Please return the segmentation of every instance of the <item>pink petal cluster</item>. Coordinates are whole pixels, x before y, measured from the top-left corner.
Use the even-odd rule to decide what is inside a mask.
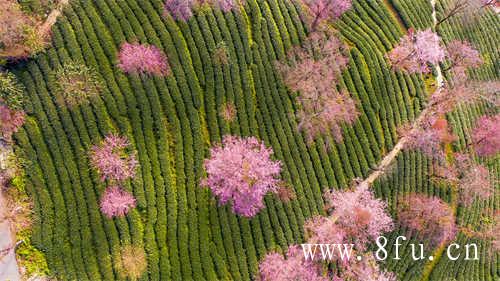
[[[312,18],[311,29],[314,30],[322,23],[329,20],[334,20],[338,18],[352,7],[352,0],[303,0],[303,2],[307,8],[308,8]]]
[[[232,208],[235,213],[247,217],[251,217],[257,214],[260,210],[264,208],[264,196],[269,192],[277,193],[280,183],[279,177],[281,169],[281,162],[271,160],[272,149],[266,147],[264,143],[259,141],[255,137],[241,138],[233,136],[226,136],[223,140],[222,145],[211,148],[211,158],[205,160],[204,164],[207,174],[207,178],[201,181],[201,185],[209,187],[213,193],[219,200],[220,204],[232,203]]]
[[[356,107],[356,102],[344,91],[337,91],[337,83],[342,72],[347,67],[348,59],[344,54],[345,48],[337,37],[333,36],[328,37],[314,33],[304,48],[296,49],[290,53],[290,64],[277,63],[278,70],[282,73],[285,83],[291,90],[300,92],[298,99],[300,103],[298,114],[300,121],[299,128],[307,133],[309,142],[320,134],[332,133],[336,141],[342,141],[342,124],[352,124],[359,117],[359,112]]]
[[[429,28],[427,30],[414,32],[413,30],[409,30],[408,34],[401,38],[399,44],[392,50],[387,55],[391,65],[397,69],[406,71],[410,73],[428,73],[430,70],[429,64],[436,64],[445,60],[446,53],[441,43],[441,38]]]
[[[380,199],[376,199],[367,186],[359,185],[354,190],[346,191],[330,191],[325,194],[326,203],[326,207],[333,210],[330,215],[341,230],[338,235],[343,235],[361,251],[365,250],[368,243],[377,239],[381,234],[392,230],[394,225],[391,217],[386,211],[387,204]]]
[[[305,260],[302,250],[297,246],[290,246],[288,250],[286,260],[280,253],[270,253],[260,262],[259,267],[260,281],[290,281],[294,280],[307,281],[328,281],[329,279],[321,275],[318,265],[310,261]]]
[[[451,68],[454,74],[456,79],[465,80],[466,76],[466,70],[470,67],[474,68],[478,67],[484,63],[480,55],[479,51],[473,48],[469,42],[465,41],[454,40],[448,44],[447,49],[449,59],[451,63]]]
[[[126,138],[112,134],[105,137],[101,145],[93,147],[91,153],[91,164],[100,172],[102,181],[108,180],[121,181],[135,177],[136,169],[138,163],[134,155],[129,155],[126,153],[126,149],[130,144]]]
[[[170,69],[166,55],[159,49],[155,46],[135,43],[126,43],[122,44],[120,52],[118,56],[119,63],[118,65],[125,73],[142,74],[149,74],[161,76],[167,75],[170,73]]]
[[[400,223],[411,230],[416,231],[421,238],[429,240],[433,246],[453,240],[457,232],[457,227],[455,223],[455,217],[452,208],[440,199],[436,197],[429,197],[425,195],[412,193],[409,196],[400,198],[398,209],[398,218]]]
[[[134,197],[129,193],[125,191],[121,188],[117,186],[112,186],[107,188],[101,199],[100,206],[101,211],[109,218],[125,216],[132,207],[133,209],[136,205],[136,201]]]
[[[500,152],[500,114],[492,116],[483,116],[477,121],[476,126],[472,133],[472,138],[475,148],[476,153],[481,156],[493,156]]]
[[[172,16],[175,20],[179,20],[186,21],[193,16],[192,9],[194,5],[195,3],[196,5],[196,0],[165,0],[164,7],[164,14],[168,14]]]
[[[24,124],[25,118],[25,113],[22,111],[12,110],[7,106],[1,103],[0,99],[0,137],[6,141],[10,141],[14,133],[17,132],[20,127]]]

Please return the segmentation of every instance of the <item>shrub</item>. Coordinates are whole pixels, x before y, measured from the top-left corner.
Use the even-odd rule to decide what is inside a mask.
[[[56,93],[60,99],[60,102],[65,103],[71,107],[87,103],[91,99],[99,94],[103,86],[100,78],[93,69],[88,67],[81,63],[73,62],[69,62],[60,67],[53,73],[56,87]]]
[[[220,112],[220,116],[227,122],[233,122],[236,117],[237,111],[235,105],[232,103],[226,103],[224,104],[223,104],[221,109]]]
[[[0,72],[0,100],[7,106],[11,109],[16,110],[21,110],[23,105],[24,96],[24,86],[19,83],[15,75],[9,72]]]

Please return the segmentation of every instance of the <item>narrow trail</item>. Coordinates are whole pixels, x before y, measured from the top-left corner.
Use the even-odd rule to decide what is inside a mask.
[[[10,220],[3,218],[8,217],[8,209],[1,186],[0,187],[0,280],[5,280],[16,281],[21,279],[15,253],[15,238],[11,230]],[[0,170],[7,168],[6,161],[11,152],[11,148],[8,146],[0,142]]]

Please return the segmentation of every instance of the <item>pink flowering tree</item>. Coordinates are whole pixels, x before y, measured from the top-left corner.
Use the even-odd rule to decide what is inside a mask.
[[[393,222],[386,210],[387,204],[381,200],[374,197],[373,193],[367,186],[359,185],[354,190],[342,191],[333,190],[325,193],[326,204],[326,208],[330,210],[330,216],[337,226],[330,229],[339,237],[344,236],[348,242],[355,244],[356,248],[361,251],[365,250],[368,243],[377,239],[380,235],[393,229]],[[322,234],[326,230],[321,228],[327,228],[332,225],[330,221],[325,221],[326,226],[318,224],[315,237],[316,236],[318,240],[322,240]]]
[[[400,130],[403,137],[407,138],[406,148],[409,149],[419,150],[428,156],[438,160],[444,160],[445,156],[444,152],[443,145],[455,141],[456,137],[452,135],[448,126],[447,120],[444,118],[429,117],[422,122],[418,127],[412,129],[404,127]]]
[[[117,186],[108,187],[102,196],[100,204],[100,209],[108,218],[125,216],[129,211],[132,207],[133,209],[136,205],[136,201],[132,194],[125,191],[121,188]]]
[[[10,109],[7,105],[3,104],[0,98],[0,138],[8,142],[12,140],[12,135],[17,132],[20,127],[24,124],[25,118],[25,113],[20,110],[14,110]]]
[[[127,153],[127,149],[130,144],[127,138],[112,134],[107,136],[101,144],[93,147],[91,151],[91,156],[90,158],[92,166],[96,168],[101,175],[101,180],[103,181],[107,180],[118,181],[122,181],[134,177],[135,175],[138,162],[137,161],[134,154]]]
[[[450,65],[443,71],[451,70],[454,75],[457,79],[466,80],[466,72],[467,68],[476,68],[482,65],[483,61],[479,52],[479,51],[472,47],[469,42],[465,41],[454,40],[447,45],[448,59],[450,61]]]
[[[196,0],[165,0],[164,5],[164,13],[165,15],[169,15],[171,16],[176,20],[186,21],[193,16],[192,8],[196,4]]]
[[[494,156],[500,152],[500,114],[497,114],[493,116],[483,116],[476,122],[476,126],[472,133],[472,139],[475,150],[478,155],[483,156]]]
[[[435,176],[439,179],[456,187],[459,193],[461,203],[467,206],[469,205],[477,198],[485,200],[492,196],[494,192],[494,188],[491,183],[490,178],[490,174],[487,168],[477,163],[467,154],[456,153],[454,157],[455,162],[444,166],[438,166],[435,172]]]
[[[299,128],[307,133],[309,143],[320,134],[331,133],[336,141],[342,141],[342,124],[353,124],[359,115],[355,102],[345,90],[337,91],[337,84],[342,72],[348,64],[348,60],[345,54],[346,49],[339,39],[332,34],[325,36],[317,33],[313,33],[303,48],[297,48],[291,52],[287,63],[277,63],[277,68],[282,74],[285,84],[293,91],[299,92],[298,100],[300,104],[298,114],[300,120]]]
[[[335,20],[339,18],[342,14],[351,9],[352,5],[352,0],[302,0],[304,4],[308,9],[311,19],[311,30],[313,31],[317,30],[318,26],[325,22]]]
[[[397,46],[387,54],[387,56],[391,64],[395,69],[402,70],[412,73],[427,73],[431,71],[429,65],[436,64],[443,62],[446,56],[446,52],[443,47],[441,38],[430,29],[422,31],[415,31],[410,29],[407,35],[403,36]]]
[[[267,254],[263,260],[259,263],[259,276],[261,281],[288,281],[292,280],[311,281],[325,281],[332,280],[321,274],[320,266],[310,260],[306,261],[303,254],[302,249],[297,246],[290,246],[288,250],[285,258],[280,254],[275,252]]]
[[[440,199],[436,197],[429,197],[425,195],[412,193],[411,195],[400,197],[398,208],[398,220],[401,225],[411,230],[416,232],[421,239],[428,239],[433,246],[453,240],[456,234],[457,230],[454,213],[451,207]]]
[[[162,51],[155,46],[135,43],[127,43],[122,44],[118,58],[119,62],[118,67],[123,71],[130,74],[150,74],[160,76],[164,76],[170,74],[170,69],[167,57]]]
[[[280,186],[279,176],[281,171],[281,162],[271,160],[272,149],[265,146],[266,145],[253,137],[245,138],[241,138],[233,136],[226,136],[223,140],[222,144],[214,147],[210,150],[211,157],[205,160],[204,165],[208,176],[202,180],[201,185],[210,188],[212,192],[218,199],[221,205],[231,203],[233,211],[237,214],[247,217],[254,217],[264,206],[264,197],[268,192],[277,193]]]

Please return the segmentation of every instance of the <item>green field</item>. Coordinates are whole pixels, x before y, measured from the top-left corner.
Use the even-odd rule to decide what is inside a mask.
[[[416,118],[426,102],[428,78],[417,75],[406,75],[392,71],[384,56],[410,27],[421,28],[431,25],[431,5],[425,0],[355,0],[352,8],[334,25],[351,49],[349,67],[343,74],[341,82],[359,103],[360,117],[354,125],[344,127],[344,141],[337,143],[327,135],[309,146],[306,136],[297,130],[295,94],[289,92],[274,67],[274,61],[285,59],[287,51],[305,40],[309,31],[301,19],[301,5],[289,0],[248,0],[240,12],[223,13],[219,10],[203,9],[185,23],[163,16],[162,0],[72,0],[52,30],[53,44],[43,53],[25,63],[18,64],[13,71],[26,87],[28,121],[15,136],[17,155],[26,159],[26,187],[35,204],[35,218],[32,241],[45,255],[51,272],[61,280],[120,280],[113,266],[114,253],[120,246],[132,243],[145,246],[149,268],[141,280],[253,280],[258,268],[258,261],[270,251],[303,241],[303,223],[312,215],[325,214],[322,193],[329,188],[347,188],[352,179],[366,177],[398,140],[397,127]],[[282,178],[295,189],[297,199],[285,204],[271,196],[266,199],[266,208],[253,219],[235,216],[227,206],[219,206],[209,191],[198,186],[203,173],[203,162],[211,145],[220,141],[227,134],[258,137],[274,149],[275,157],[283,162]],[[124,187],[137,197],[138,207],[123,218],[109,220],[99,212],[99,198],[105,187],[89,164],[88,149],[112,131],[127,136],[138,153],[140,168],[136,179]],[[401,250],[402,260],[389,260],[384,266],[398,274],[399,280],[421,280],[425,270],[429,271],[429,280],[494,281],[500,279],[500,258],[488,256],[486,248],[481,246],[481,261],[451,261],[444,256],[434,264],[412,261],[407,243]],[[450,191],[426,178],[433,168],[431,160],[416,152],[403,152],[398,158],[390,174],[375,184],[376,195],[387,200],[394,216],[397,195],[411,190],[434,195],[450,201]],[[487,53],[486,64],[472,73],[474,79],[495,80],[500,76],[499,29],[498,15],[488,12],[472,27],[456,22],[447,23],[438,31],[446,42],[457,38],[470,40],[482,53]],[[105,83],[102,95],[90,104],[71,108],[62,105],[56,98],[53,71],[72,61],[78,61],[96,70]],[[163,77],[125,75],[117,66],[117,54],[121,43],[133,41],[156,45],[168,55],[173,74]],[[465,147],[476,117],[496,109],[481,104],[462,108],[447,116],[457,136],[456,150]],[[460,207],[457,212],[459,220],[471,225],[480,220],[482,209],[499,210],[500,202],[498,195],[487,202],[479,202],[467,209]],[[226,42],[230,60],[228,65],[214,64],[211,58],[220,42]],[[236,120],[228,124],[218,113],[225,103],[234,103],[237,110]],[[493,175],[497,191],[500,187],[500,163],[498,157],[486,163]],[[460,234],[457,243],[481,242]],[[406,231],[401,229],[388,235],[393,239]],[[38,0],[24,3],[35,10]],[[331,149],[325,149],[325,143],[334,143]]]

